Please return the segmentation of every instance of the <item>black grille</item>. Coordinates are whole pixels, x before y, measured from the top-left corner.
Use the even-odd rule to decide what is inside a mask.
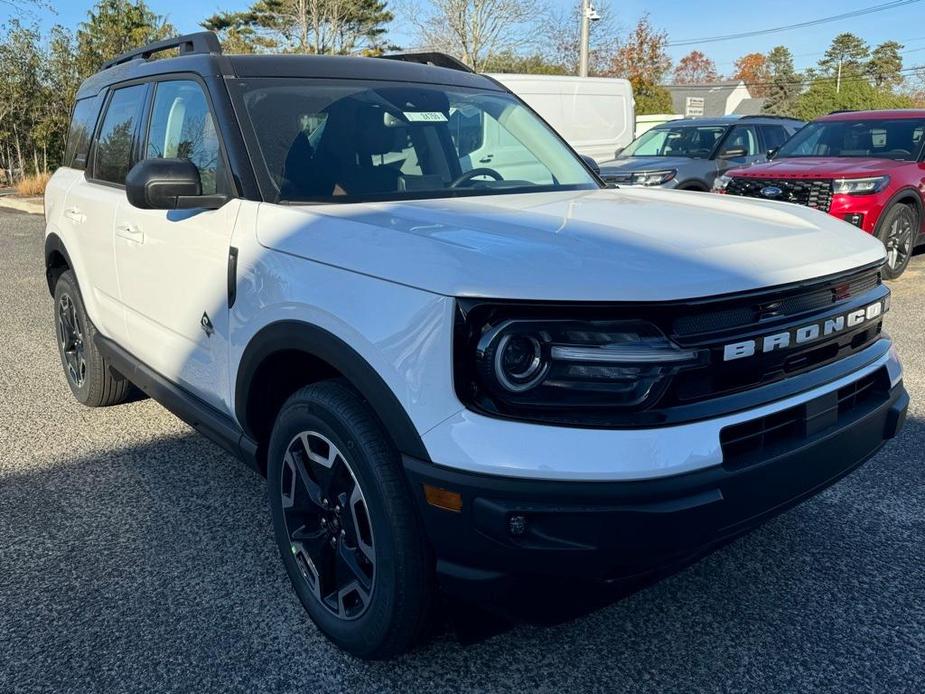
[[[733,195],[790,202],[806,206],[826,212],[830,209],[833,194],[832,189],[832,181],[828,179],[765,179],[741,177],[733,177],[725,189],[726,194]],[[775,188],[781,191],[778,195],[767,195],[767,188]]]
[[[874,269],[806,288],[779,294],[764,294],[749,301],[740,301],[736,306],[695,313],[678,317],[674,322],[673,328],[676,335],[686,337],[706,333],[712,333],[752,326],[764,320],[780,317],[793,317],[807,312],[824,310],[839,302],[867,293],[881,284],[882,280],[880,270]]]
[[[834,392],[800,405],[762,417],[724,428],[720,436],[725,468],[739,468],[792,449],[802,441],[814,436],[821,435],[833,427],[847,425],[879,406],[889,398],[889,379],[886,369],[882,368]]]

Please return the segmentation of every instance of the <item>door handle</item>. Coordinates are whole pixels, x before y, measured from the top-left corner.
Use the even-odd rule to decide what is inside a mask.
[[[489,154],[479,160],[480,163],[489,163],[492,161],[493,155],[494,154]]]
[[[118,236],[139,244],[144,242],[144,235],[140,228],[135,225],[127,223],[123,223],[116,226],[116,231]]]
[[[79,224],[84,222],[86,218],[80,209],[76,207],[70,207],[64,210],[63,216],[68,219],[74,222]]]

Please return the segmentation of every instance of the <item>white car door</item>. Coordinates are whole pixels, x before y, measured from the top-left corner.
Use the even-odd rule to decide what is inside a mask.
[[[240,204],[235,198],[216,210],[144,210],[133,207],[123,195],[115,217],[115,249],[127,330],[126,348],[152,369],[223,411],[229,411],[227,364],[228,308],[228,273],[231,236]],[[186,158],[199,168],[204,195],[231,191],[230,184],[215,125],[204,90],[196,80],[186,79],[155,82],[149,124],[143,144],[146,157]]]
[[[113,228],[115,211],[124,197],[124,182],[131,163],[133,138],[140,123],[148,85],[136,84],[114,90],[109,94],[97,137],[92,149],[87,170],[80,175],[68,191],[61,217],[62,232],[68,245],[76,249],[79,257],[78,276],[87,309],[94,324],[104,335],[121,342],[124,338],[125,326],[113,246]]]

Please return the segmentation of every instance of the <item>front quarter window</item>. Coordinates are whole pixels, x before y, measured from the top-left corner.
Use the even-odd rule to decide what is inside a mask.
[[[237,82],[262,161],[261,178],[266,197],[277,202],[346,202],[585,189],[594,189],[600,186],[564,142],[515,97],[502,91],[372,82],[342,83],[329,80],[260,78]]]

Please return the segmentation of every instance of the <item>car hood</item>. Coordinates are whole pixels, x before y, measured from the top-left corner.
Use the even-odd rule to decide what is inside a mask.
[[[688,166],[695,160],[687,157],[629,157],[621,159],[615,159],[600,164],[601,175],[643,171],[657,171],[671,169],[680,169]]]
[[[414,201],[303,206],[260,205],[257,222],[259,242],[267,248],[444,295],[533,300],[606,301],[660,301],[717,295],[795,282],[837,273],[881,260],[885,256],[882,244],[861,231],[828,215],[800,206],[662,189],[606,189],[590,191],[498,195]]]
[[[756,177],[834,178],[839,177],[853,178],[883,175],[899,167],[908,166],[910,162],[873,158],[797,157],[778,159],[744,169],[736,169],[728,173],[729,176]]]

